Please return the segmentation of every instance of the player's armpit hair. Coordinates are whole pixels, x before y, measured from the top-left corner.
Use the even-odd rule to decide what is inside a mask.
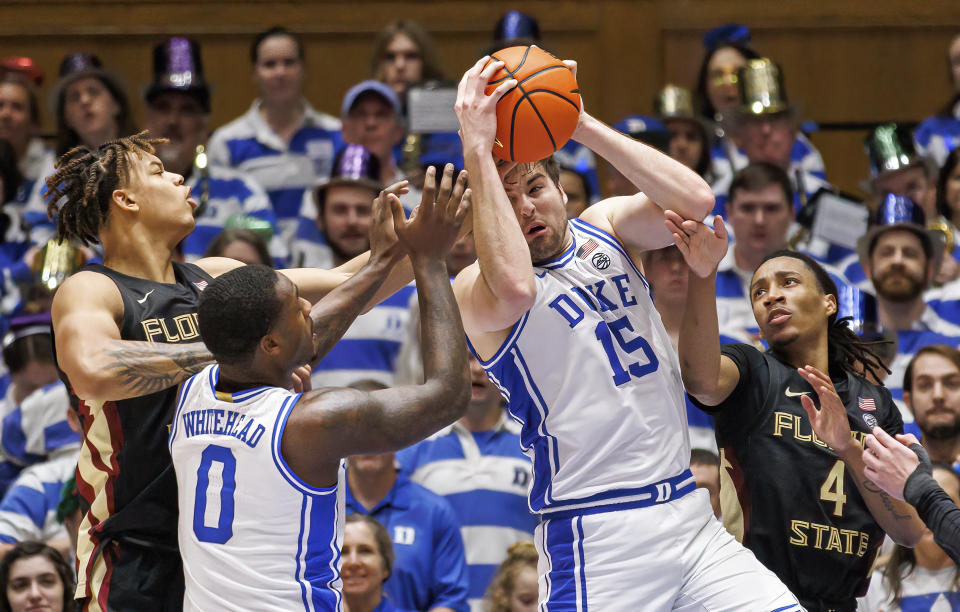
[[[199,371],[212,362],[212,356],[202,342],[175,344],[115,340],[110,343],[103,352],[114,360],[105,367],[113,377],[138,395],[146,395],[160,391],[178,384]]]
[[[108,217],[110,201],[113,191],[126,185],[129,179],[128,153],[139,157],[144,153],[152,154],[156,145],[167,141],[163,139],[149,139],[145,130],[138,134],[110,141],[93,150],[83,146],[72,148],[58,159],[55,172],[46,179],[47,192],[45,196],[49,218],[57,220],[58,240],[75,239],[86,245],[97,243],[100,231]]]

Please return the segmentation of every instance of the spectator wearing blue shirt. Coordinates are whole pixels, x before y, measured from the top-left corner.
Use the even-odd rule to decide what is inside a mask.
[[[473,612],[481,612],[484,595],[500,563],[505,559],[509,546],[518,541],[532,541],[538,519],[529,510],[526,498],[531,477],[531,462],[521,451],[520,426],[508,417],[499,392],[489,379],[477,360],[470,356],[470,370],[472,387],[470,404],[464,417],[431,437],[397,454],[397,460],[413,481],[444,497],[455,512],[464,544],[469,578],[468,602]]]
[[[251,179],[230,168],[208,164],[204,146],[209,136],[210,91],[203,74],[200,47],[195,41],[175,36],[154,47],[154,79],[145,96],[147,106],[146,125],[153,137],[166,138],[169,142],[157,146],[156,153],[167,170],[181,175],[192,190],[192,196],[199,203],[195,213],[196,227],[182,242],[183,257],[189,262],[202,257],[212,239],[226,227],[229,220],[244,217],[258,219],[272,234],[276,227],[276,219],[266,192]],[[269,244],[274,257],[282,265],[285,261],[288,249],[278,237]]]
[[[408,610],[395,607],[383,590],[383,586],[393,570],[395,557],[389,533],[383,525],[375,519],[365,514],[355,513],[347,516],[345,520],[343,543],[341,547],[341,564],[342,591],[345,609],[351,612],[412,612]]]
[[[897,353],[890,367],[892,373],[886,380],[886,385],[900,408],[905,424],[913,422],[913,416],[903,403],[902,386],[906,366],[916,351],[929,344],[960,345],[960,326],[941,318],[924,300],[924,292],[930,284],[943,254],[943,243],[936,231],[927,229],[925,216],[921,207],[907,197],[890,194],[878,207],[867,233],[857,241],[858,253],[865,273],[872,283],[876,295],[881,328],[897,333]]]
[[[398,472],[394,453],[375,455],[356,455],[347,458],[346,510],[348,514],[357,513],[369,515],[383,524],[392,538],[396,559],[391,575],[383,587],[393,605],[416,610],[436,612],[467,612],[468,576],[460,528],[453,510],[444,498],[413,482],[404,474]]]
[[[303,96],[305,69],[302,41],[297,35],[278,26],[256,35],[250,50],[254,81],[259,91],[259,96],[245,114],[217,130],[211,138],[208,149],[209,160],[212,167],[223,166],[232,168],[255,180],[267,193],[275,214],[280,236],[284,243],[290,244],[296,232],[298,214],[313,184],[329,176],[334,154],[341,144],[340,122],[337,118],[314,110]]]

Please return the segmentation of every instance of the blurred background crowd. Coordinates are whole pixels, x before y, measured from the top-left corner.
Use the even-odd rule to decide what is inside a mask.
[[[419,202],[425,168],[448,163],[463,168],[450,95],[463,68],[431,36],[432,21],[367,16],[385,26],[361,45],[367,68],[340,92],[327,88],[328,64],[290,22],[246,37],[249,53],[224,63],[220,36],[150,37],[148,63],[133,69],[130,58],[82,44],[55,63],[5,43],[0,61],[0,307],[4,375],[0,382],[0,550],[10,551],[0,564],[0,595],[9,610],[43,592],[72,594],[72,548],[79,505],[73,475],[81,439],[54,364],[49,309],[52,294],[69,274],[98,257],[98,250],[57,243],[44,194],[57,157],[77,145],[92,147],[143,129],[169,140],[157,153],[167,169],[182,175],[198,203],[195,231],[179,246],[184,261],[212,255],[277,266],[333,267],[367,250],[372,198],[383,186],[407,178],[413,186],[402,202],[410,210]],[[590,62],[581,62],[581,86],[587,107],[629,109],[627,114],[603,117],[619,130],[682,161],[708,181],[717,197],[713,213],[726,220],[733,240],[716,280],[720,331],[726,341],[762,345],[745,286],[763,257],[784,247],[805,251],[827,266],[841,289],[841,312],[864,337],[880,341],[890,373],[885,380],[910,430],[919,436],[935,461],[955,467],[960,449],[960,140],[960,36],[942,35],[927,63],[942,67],[942,83],[900,92],[928,113],[863,119],[853,109],[847,121],[811,121],[800,101],[847,95],[829,88],[796,89],[791,75],[744,24],[717,22],[697,30],[696,56],[666,49],[677,74],[644,97],[601,101],[591,88]],[[525,506],[530,467],[520,450],[518,429],[503,410],[500,396],[474,360],[471,408],[462,421],[400,454],[350,457],[343,564],[345,600],[353,612],[376,609],[384,592],[399,609],[527,611],[537,606],[536,554],[531,541],[536,519]],[[415,288],[411,285],[359,318],[335,349],[314,366],[313,386],[335,385],[371,389],[419,380]],[[633,193],[632,184],[573,141],[556,154],[570,217],[602,198]],[[889,549],[864,607],[901,593],[915,566],[934,575],[957,610],[958,570],[930,540],[915,549]],[[687,269],[678,251],[671,247],[645,254],[643,264],[664,324],[676,344],[686,295]],[[487,26],[490,40],[476,55],[511,45],[536,43],[561,57],[579,58],[542,27],[537,14],[507,9]],[[718,517],[721,469],[710,418],[688,403],[693,473],[711,493]],[[470,236],[459,241],[446,264],[452,277],[476,258]],[[937,479],[956,498],[959,492],[956,472],[947,468]],[[40,585],[18,576],[37,566],[53,578]],[[616,65],[605,70],[604,92],[617,91]],[[222,86],[250,74],[255,92]],[[149,83],[127,82],[120,74],[150,74]],[[217,61],[206,65],[207,46],[218,47]],[[320,89],[324,104],[315,106],[309,92]],[[155,332],[173,338],[180,331],[164,327]],[[644,63],[643,57],[622,57],[624,64]],[[222,109],[247,109],[232,118]],[[834,155],[821,154],[821,140]]]

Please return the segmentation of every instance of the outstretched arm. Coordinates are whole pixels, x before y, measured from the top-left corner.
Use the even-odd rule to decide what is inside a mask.
[[[665,211],[665,226],[690,267],[688,274],[688,292],[679,337],[678,349],[682,377],[686,391],[704,405],[713,406],[720,404],[732,393],[739,381],[739,370],[733,360],[721,355],[716,304],[716,267],[727,251],[727,234],[722,219],[715,219],[713,231],[699,222],[683,219],[674,211]]]
[[[75,393],[81,398],[89,400],[119,400],[154,393],[178,384],[214,361],[202,342],[180,343],[157,343],[121,339],[118,323],[123,311],[122,300],[116,285],[107,277],[97,273],[80,271],[61,286],[54,299],[52,313],[58,364],[67,375]]]
[[[304,396],[292,414],[282,440],[283,455],[294,471],[312,485],[327,486],[334,480],[339,459],[351,454],[384,452],[399,450],[427,436],[460,417],[465,409],[469,394],[469,378],[463,329],[443,259],[455,240],[460,220],[466,215],[470,198],[468,190],[463,205],[453,199],[435,206],[421,206],[415,218],[405,223],[399,199],[390,196],[398,235],[409,251],[417,282],[423,342],[424,383],[416,386],[402,386],[369,393],[351,389],[326,389]]]
[[[865,473],[864,450],[852,439],[847,412],[829,377],[812,365],[797,370],[811,385],[818,396],[820,404],[819,410],[809,395],[801,396],[801,402],[810,420],[813,430],[820,439],[827,443],[844,463],[875,520],[894,541],[902,546],[914,547],[924,533],[924,527],[915,510],[908,504],[891,496],[869,478]]]

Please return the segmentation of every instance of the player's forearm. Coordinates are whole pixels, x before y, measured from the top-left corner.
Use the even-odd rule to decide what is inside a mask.
[[[369,261],[346,280],[313,305],[310,314],[315,335],[315,360],[324,357],[342,337],[349,327],[363,310],[363,306],[371,302],[383,284],[388,273],[392,267],[391,263],[382,259]]]
[[[125,340],[108,340],[98,357],[89,360],[81,373],[69,373],[71,383],[76,394],[83,399],[120,400],[154,393],[179,384],[214,361],[212,355],[202,342],[186,343],[159,343]]]
[[[688,392],[702,402],[713,405],[724,399],[715,397],[719,378],[721,353],[720,349],[715,290],[716,272],[705,278],[701,278],[690,269],[688,276],[688,294],[678,340],[678,354],[680,362],[682,379]]]
[[[852,477],[872,516],[886,533],[898,544],[909,547],[915,546],[924,532],[924,526],[915,509],[907,503],[890,496],[868,478],[864,474],[863,449],[851,438],[851,445],[838,453]]]
[[[367,251],[337,267],[329,270],[310,268],[300,268],[281,270],[300,290],[301,296],[313,303],[317,302],[364,267],[369,260],[370,252]],[[388,297],[392,295],[413,280],[413,273],[409,259],[405,257],[389,269],[384,281],[377,290],[363,306],[361,313],[365,313]]]
[[[714,208],[715,198],[708,184],[692,170],[655,149],[622,134],[585,113],[573,138],[608,161],[650,199],[662,208],[673,210],[686,219],[701,221]]]
[[[417,284],[421,323],[422,356],[425,382],[440,382],[449,394],[451,414],[456,418],[465,407],[466,398],[469,394],[469,380],[467,356],[464,334],[459,312],[443,261],[416,258],[413,262]]]
[[[515,299],[524,299],[535,294],[536,288],[528,247],[491,155],[487,153],[465,151],[465,165],[468,171],[473,198],[472,214],[474,239],[482,279],[496,297],[509,302]]]
[[[955,563],[960,563],[960,510],[943,490],[931,475],[924,473],[914,473],[908,480],[903,492],[906,500],[915,507],[921,519],[933,533],[936,543],[945,550]]]

